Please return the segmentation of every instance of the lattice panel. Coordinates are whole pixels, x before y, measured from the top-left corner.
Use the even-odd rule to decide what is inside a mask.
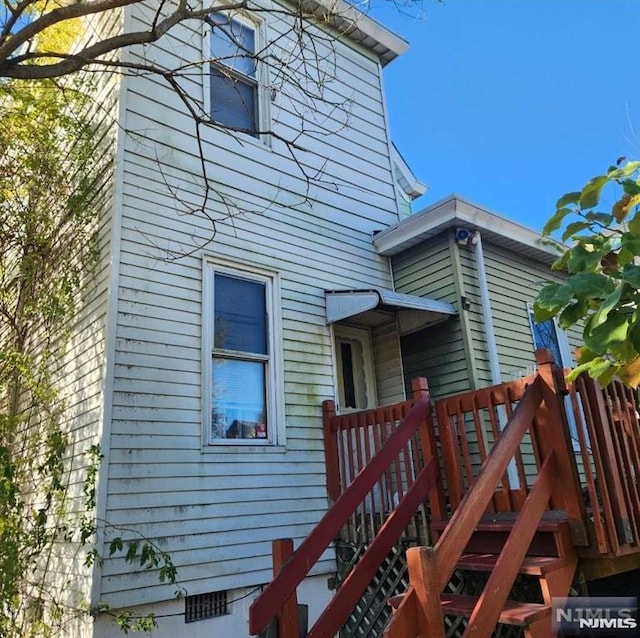
[[[392,611],[388,604],[388,598],[403,593],[408,588],[409,582],[405,554],[406,547],[414,543],[410,541],[400,543],[393,548],[375,575],[346,623],[340,632],[340,638],[379,638],[391,615]],[[349,551],[339,547],[338,558],[342,581],[367,547],[351,547]]]

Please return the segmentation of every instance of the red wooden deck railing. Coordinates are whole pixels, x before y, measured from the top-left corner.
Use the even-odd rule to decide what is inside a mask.
[[[534,378],[521,383],[516,382],[438,402],[436,406],[452,510],[452,516],[434,548],[416,548],[408,551],[411,587],[384,634],[390,637],[425,635],[444,638],[444,625],[440,597],[476,527],[487,509],[502,508],[519,513],[495,566],[470,618],[464,636],[488,636],[496,624],[547,505],[566,512],[578,543],[585,543],[584,513],[572,448],[564,425],[560,398],[556,395],[551,359],[543,353],[536,353],[540,371]],[[529,481],[522,448],[527,433],[536,469],[536,478]],[[477,453],[483,460],[477,470],[470,461],[471,437],[467,436],[470,431],[477,434]],[[489,451],[483,439],[486,434],[481,416],[483,409],[494,441]],[[507,469],[513,462],[519,485],[513,486]],[[499,408],[508,414],[507,423],[501,428]],[[461,461],[455,456],[460,448],[466,453]],[[517,406],[511,408],[517,396]]]
[[[640,550],[640,415],[637,410],[637,393],[616,380],[604,389],[594,380],[584,376],[567,385],[563,377],[568,371],[559,370],[548,363],[558,394],[567,396],[561,401],[558,428],[569,441],[571,473],[566,476],[587,511],[588,546],[579,550],[582,556],[612,557],[636,553]],[[501,430],[535,377],[528,377],[507,383],[442,399],[435,404],[444,464],[444,481],[449,509],[455,510],[476,479],[477,475],[491,448],[499,438]],[[503,512],[519,511],[541,466],[540,442],[531,431],[525,433],[509,467],[500,480],[488,506],[488,511]]]
[[[323,406],[326,468],[328,492],[330,501],[334,502],[345,492],[362,469],[368,465],[392,435],[416,402],[429,396],[426,378],[417,378],[412,380],[412,398],[403,402],[354,413],[336,414],[334,401],[324,401]],[[425,460],[436,454],[436,440],[433,426],[417,430],[409,442],[381,475],[341,531],[341,539],[354,544],[368,543],[375,537],[388,514],[392,511],[425,464]],[[437,514],[442,512],[442,492],[434,486],[429,494],[430,509]],[[422,529],[426,529],[426,519],[422,510],[421,520],[416,522]]]
[[[380,437],[383,429],[388,427],[385,438],[360,439],[361,446],[351,447],[351,463],[330,486],[329,493],[334,503],[309,536],[280,569],[272,581],[249,608],[250,631],[252,635],[262,632],[294,594],[297,587],[320,557],[350,520],[356,525],[362,525],[361,520],[375,519],[376,512],[384,519],[376,531],[375,537],[357,564],[344,581],[327,608],[309,632],[309,638],[332,638],[344,623],[381,563],[433,488],[438,476],[438,469],[431,445],[432,440],[431,407],[425,381],[417,384],[414,399],[389,413],[378,413],[388,419],[377,425]],[[335,434],[333,450],[348,444],[346,439],[341,443],[338,434],[344,421],[331,410],[330,404],[325,404],[325,422]],[[375,452],[365,464],[362,455],[368,444]],[[416,464],[415,440],[417,435],[420,442],[420,466]],[[337,489],[340,480],[345,481],[346,489],[340,493]],[[382,490],[394,490],[392,500],[388,500],[391,492]],[[384,506],[385,511],[377,512],[375,508]],[[385,496],[376,496],[376,488]],[[393,417],[394,428],[388,428]],[[396,481],[386,482],[396,476]],[[329,432],[325,439],[332,439]],[[403,476],[402,471],[411,470]]]
[[[616,557],[636,553],[640,550],[640,416],[637,410],[637,393],[616,380],[604,388],[588,377],[580,377],[566,388],[569,399],[570,429],[584,487],[582,491],[588,514],[591,537],[591,552],[581,551],[583,555]],[[562,376],[558,383],[562,387]]]

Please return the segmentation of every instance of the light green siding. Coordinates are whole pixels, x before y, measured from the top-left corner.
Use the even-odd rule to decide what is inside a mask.
[[[410,248],[392,259],[395,284],[397,291],[446,301],[458,308],[460,315],[416,333],[404,336],[401,341],[406,385],[413,376],[427,376],[434,396],[444,396],[476,387],[484,387],[492,384],[488,353],[487,335],[483,315],[481,294],[478,279],[474,246],[459,246],[446,232]],[[562,280],[562,275],[553,272],[547,264],[526,257],[483,239],[483,251],[501,378],[506,381],[533,373],[535,366],[534,348],[527,306],[532,304],[541,285],[548,280]],[[568,334],[571,350],[579,345],[580,335],[576,329]]]
[[[427,376],[433,397],[437,397],[467,390],[471,388],[465,351],[461,320],[457,317],[453,317],[443,322],[401,338],[405,382],[408,389],[413,376]],[[459,291],[454,272],[448,235],[444,233],[394,257],[392,263],[396,291],[445,301],[458,307]]]
[[[484,247],[485,264],[499,361],[503,382],[533,373],[535,367],[534,346],[527,306],[532,304],[541,286],[548,280],[562,281],[562,275],[554,272],[546,264],[529,259],[495,245],[485,242]],[[571,351],[579,345],[579,332],[574,330],[568,334]]]

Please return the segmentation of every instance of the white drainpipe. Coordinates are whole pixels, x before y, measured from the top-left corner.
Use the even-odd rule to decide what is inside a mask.
[[[481,236],[479,231],[475,231],[472,241],[474,249],[478,281],[487,345],[490,367],[492,384],[496,385],[502,383],[501,375],[496,345],[495,331],[492,318],[483,252]]]
[[[502,380],[496,344],[495,330],[493,323],[484,259],[481,236],[479,231],[475,231],[472,238],[473,243],[477,274],[482,310],[491,375],[492,384],[496,385],[502,383]],[[512,489],[518,489],[520,484],[516,466],[513,458],[507,467],[507,474]],[[506,425],[507,415],[503,406],[499,406],[497,411],[501,430]]]

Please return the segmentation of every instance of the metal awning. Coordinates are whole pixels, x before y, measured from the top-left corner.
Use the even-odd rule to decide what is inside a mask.
[[[438,323],[457,313],[451,304],[436,300],[400,293],[385,289],[372,289],[337,291],[326,291],[326,317],[329,324],[349,319],[353,323],[374,327],[382,324],[397,316],[400,333],[405,334],[435,323]]]

